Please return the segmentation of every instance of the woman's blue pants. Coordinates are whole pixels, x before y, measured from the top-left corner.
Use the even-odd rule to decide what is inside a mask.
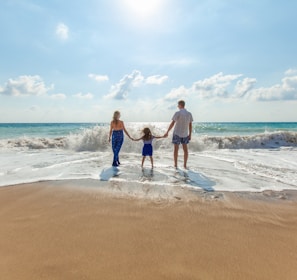
[[[113,165],[118,165],[119,163],[119,154],[121,147],[123,143],[124,137],[123,130],[114,130],[112,134],[112,148],[114,156],[113,159]]]

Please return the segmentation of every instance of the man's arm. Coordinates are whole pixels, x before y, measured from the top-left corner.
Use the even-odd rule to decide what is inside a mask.
[[[168,137],[168,134],[173,127],[175,123],[175,122],[173,119],[169,126],[167,131],[164,135],[164,137]]]
[[[189,140],[191,140],[192,130],[192,122],[190,122],[189,125]]]

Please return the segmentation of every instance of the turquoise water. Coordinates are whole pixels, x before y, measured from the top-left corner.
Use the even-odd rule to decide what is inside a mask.
[[[297,132],[297,122],[266,122],[268,123],[260,122],[243,123],[237,122],[219,122],[199,123],[197,122],[193,124],[193,133],[199,135],[220,136],[241,135],[239,136],[252,135],[270,132]],[[69,135],[69,134],[78,133],[82,130],[95,127],[93,126],[107,126],[107,123],[5,123],[0,124],[0,139],[13,139],[25,136],[28,137],[61,137]],[[133,125],[133,123],[126,123],[126,126]]]
[[[284,131],[289,132],[287,131],[297,132],[297,123],[295,122],[250,122],[252,123],[247,122],[241,123],[243,122],[231,122],[225,123],[213,122],[211,123],[194,123],[193,128],[194,132],[198,134],[213,135],[221,136],[222,135],[248,135],[259,134],[269,132],[275,132]]]
[[[0,124],[0,139],[11,139],[25,136],[30,137],[61,137],[66,136],[72,133],[78,133],[84,129],[91,128],[99,124],[89,123],[4,123]],[[100,124],[103,125],[105,124]]]
[[[119,172],[115,174],[111,168],[113,155],[111,146],[108,140],[109,134],[109,123],[74,123],[16,124],[0,124],[0,186],[48,180],[84,179],[103,180],[107,182],[107,190],[113,190],[115,185],[117,190],[123,191],[127,186],[125,193],[140,196],[154,195],[153,192],[146,193],[147,188],[158,190],[156,196],[165,194],[171,197],[175,196],[175,188],[193,188],[197,190],[203,190],[252,191],[297,189],[297,164],[296,160],[297,148],[297,123],[197,123],[192,124],[194,132],[189,145],[189,162],[190,172],[177,173],[173,167],[173,147],[171,141],[173,132],[166,138],[157,139],[153,144],[154,148],[154,162],[155,168],[153,173],[143,174],[140,167],[142,147],[144,143],[132,141],[126,136],[121,151],[121,166]],[[152,122],[154,123],[125,122],[126,128],[132,137],[140,137],[142,129],[147,125],[155,135],[162,136],[167,130],[169,123]],[[183,165],[183,159],[181,150],[178,167]]]

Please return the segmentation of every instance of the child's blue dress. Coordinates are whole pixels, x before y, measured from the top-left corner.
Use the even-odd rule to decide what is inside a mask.
[[[142,156],[151,156],[153,155],[153,151],[152,142],[154,138],[154,136],[151,136],[153,137],[149,140],[143,140],[144,145],[142,151]]]

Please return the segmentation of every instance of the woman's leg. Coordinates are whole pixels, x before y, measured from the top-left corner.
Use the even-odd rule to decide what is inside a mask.
[[[123,135],[122,131],[118,131],[120,132],[115,132],[113,133],[112,142],[112,147],[114,155],[113,161],[113,165],[116,165],[117,167],[119,160],[119,154],[121,147],[123,143]]]

